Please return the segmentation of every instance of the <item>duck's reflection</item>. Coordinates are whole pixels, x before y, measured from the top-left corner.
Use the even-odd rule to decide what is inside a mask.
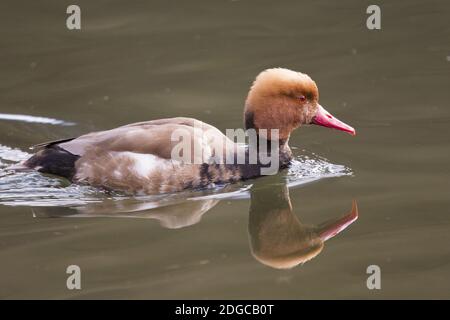
[[[269,188],[265,187],[252,189],[248,228],[249,232],[251,252],[256,259],[262,263],[271,267],[279,269],[291,268],[312,259],[320,253],[324,246],[324,242],[339,233],[356,220],[358,216],[356,203],[354,200],[351,212],[342,217],[329,220],[319,225],[309,225],[301,223],[297,216],[293,213],[287,184],[275,184]]]
[[[342,231],[357,219],[358,212],[355,200],[352,209],[349,213],[341,217],[332,219],[318,225],[311,225],[303,224],[293,212],[289,194],[289,189],[285,182],[278,179],[269,183],[270,179],[263,181],[258,181],[249,191],[251,200],[248,225],[250,248],[253,256],[260,262],[268,266],[279,269],[292,268],[313,258],[321,252],[324,246],[324,242]],[[202,216],[224,198],[223,194],[219,199],[215,196],[198,197],[189,199],[183,198],[176,198],[169,201],[163,197],[159,200],[147,201],[132,199],[118,201],[113,199],[78,207],[66,208],[56,207],[34,208],[35,216],[46,217],[64,216],[81,217],[119,217],[157,219],[163,227],[172,229],[186,227],[197,223],[201,220]],[[234,198],[236,194],[232,192],[227,194]],[[242,191],[238,197],[242,198]]]
[[[65,217],[90,218],[101,217],[124,218],[134,218],[153,219],[158,220],[161,226],[170,229],[176,229],[190,226],[199,222],[202,216],[219,202],[219,199],[200,199],[195,201],[183,199],[172,199],[168,201],[161,200],[145,201],[134,199],[129,199],[125,200],[105,200],[100,203],[92,203],[77,207],[38,207],[33,209],[34,216],[39,217]]]

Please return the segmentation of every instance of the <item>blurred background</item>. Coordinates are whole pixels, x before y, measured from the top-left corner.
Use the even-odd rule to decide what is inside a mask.
[[[161,228],[156,220],[146,219],[78,218],[36,218],[29,206],[0,206],[0,298],[255,298],[292,299],[325,298],[449,298],[450,254],[449,164],[450,158],[450,81],[450,3],[446,1],[269,1],[263,0],[167,1],[75,1],[81,7],[81,30],[67,30],[65,9],[74,1],[7,1],[0,2],[0,113],[49,117],[75,123],[67,126],[0,120],[0,145],[25,151],[31,145],[48,140],[74,136],[138,121],[177,116],[195,117],[221,129],[242,127],[243,104],[251,82],[260,71],[272,67],[285,67],[309,74],[319,85],[321,104],[337,117],[357,129],[357,137],[319,127],[302,128],[294,133],[290,141],[298,153],[309,152],[350,168],[353,175],[320,180],[289,191],[294,213],[302,222],[316,224],[348,212],[353,198],[359,203],[359,219],[341,234],[327,243],[320,255],[303,265],[287,270],[276,270],[260,263],[252,256],[249,244],[249,199],[220,201],[203,216],[200,223],[176,230]],[[82,269],[82,290],[69,291],[66,287],[66,266],[77,263]],[[368,290],[366,268],[374,264],[381,267],[382,290]],[[368,30],[366,9],[372,3],[381,7],[381,30]]]

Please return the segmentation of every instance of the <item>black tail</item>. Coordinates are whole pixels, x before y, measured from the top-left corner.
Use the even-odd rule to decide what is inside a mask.
[[[39,171],[39,172],[52,174],[64,177],[70,180],[72,179],[75,173],[75,163],[80,157],[67,151],[56,145],[52,145],[46,148],[39,151],[29,159],[23,163],[24,166]]]

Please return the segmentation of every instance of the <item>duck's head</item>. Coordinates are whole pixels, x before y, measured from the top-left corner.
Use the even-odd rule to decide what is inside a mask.
[[[317,85],[308,75],[283,68],[273,68],[261,72],[256,78],[249,92],[245,105],[244,116],[246,129],[255,129],[259,132],[262,129],[268,129],[268,134],[267,138],[271,140],[270,129],[279,129],[279,140],[287,141],[291,132],[300,126],[306,124],[314,124],[347,132],[355,136],[355,129],[334,117],[319,104],[319,94]]]

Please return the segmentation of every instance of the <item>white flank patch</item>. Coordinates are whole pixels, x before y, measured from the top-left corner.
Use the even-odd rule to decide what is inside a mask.
[[[148,177],[151,172],[156,170],[161,171],[165,170],[171,162],[169,160],[165,159],[149,154],[145,154],[129,152],[120,152],[121,156],[133,159],[134,163],[134,171],[139,175],[144,177]]]
[[[68,126],[75,125],[75,123],[51,118],[43,117],[39,117],[27,115],[15,114],[8,114],[0,113],[0,120],[4,120],[19,121],[31,123],[39,123],[44,124],[59,125]]]
[[[122,174],[119,170],[115,169],[117,170],[114,170],[113,174],[116,179],[122,179]]]

